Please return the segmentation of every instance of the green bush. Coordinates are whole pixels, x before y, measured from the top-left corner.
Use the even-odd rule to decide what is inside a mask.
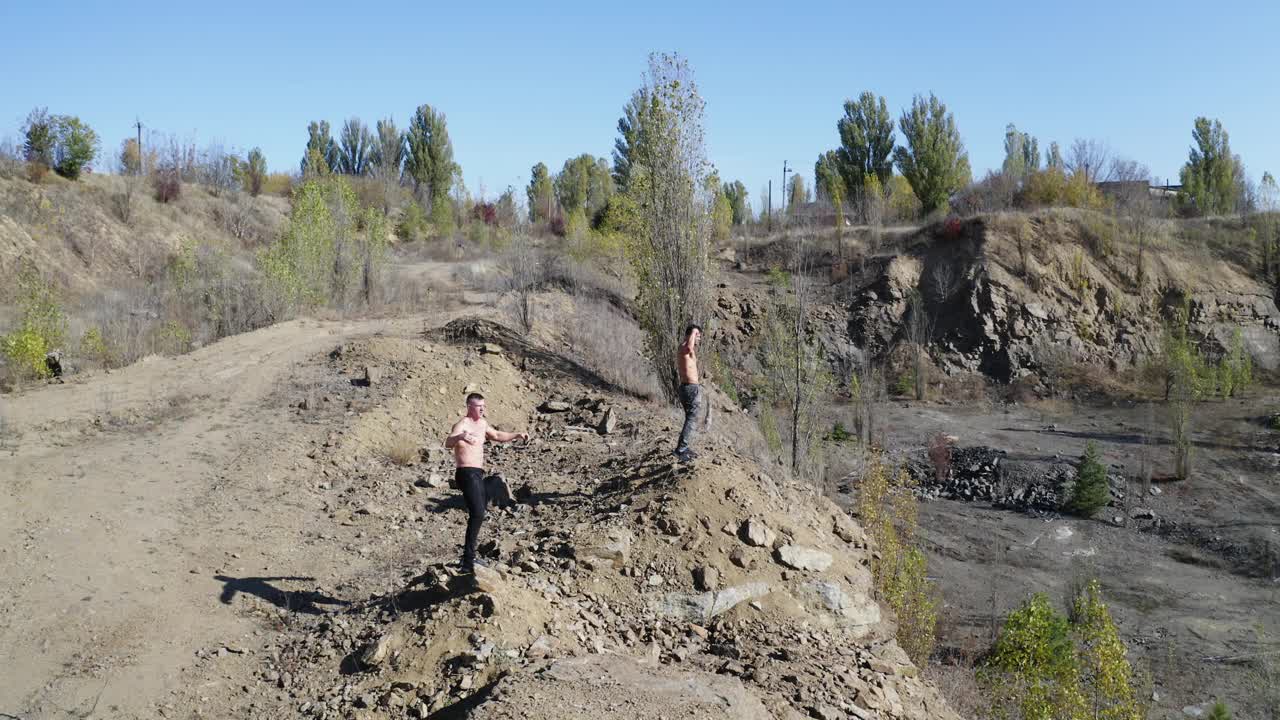
[[[993,718],[1022,718],[1026,720],[1058,720],[1084,717],[1085,700],[1080,687],[1080,673],[1071,638],[1069,621],[1054,609],[1045,593],[1037,593],[1007,617],[993,650],[978,674],[978,679],[992,705]]]
[[[712,233],[713,240],[717,242],[727,242],[730,236],[734,213],[730,200],[722,193],[716,193],[712,215],[713,228]]]
[[[1087,717],[1120,720],[1141,720],[1145,715],[1145,711],[1138,699],[1137,682],[1133,669],[1126,656],[1126,650],[1102,597],[1099,583],[1093,579],[1075,599],[1072,611],[1076,651],[1087,708]]]
[[[258,257],[264,274],[284,303],[292,307],[309,308],[327,304],[344,305],[358,293],[367,303],[370,299],[384,260],[387,239],[385,223],[380,212],[370,207],[361,212],[350,184],[341,176],[320,175],[308,180],[295,192],[288,227],[278,239]]]
[[[452,236],[457,228],[453,206],[448,198],[439,198],[433,202],[431,217],[431,224],[435,232],[439,237],[448,238]]]
[[[835,422],[830,432],[827,436],[827,439],[834,442],[845,442],[854,438],[854,435],[845,428],[841,422]]]
[[[107,341],[102,331],[97,327],[91,327],[82,334],[80,341],[80,354],[82,358],[96,363],[104,368],[115,367],[118,363],[118,354]]]
[[[876,552],[872,559],[872,574],[878,596],[892,609],[897,622],[896,640],[916,665],[922,668],[929,662],[935,644],[938,608],[935,586],[927,578],[927,559],[916,544],[915,535],[918,525],[918,501],[914,493],[914,481],[904,469],[893,475],[878,455],[874,456],[859,484],[857,507],[860,520],[874,544]]]
[[[1090,517],[1098,510],[1107,505],[1110,499],[1105,467],[1099,462],[1097,448],[1093,442],[1088,442],[1077,469],[1077,475],[1068,504],[1068,510],[1085,517]]]
[[[54,151],[55,164],[54,169],[59,175],[72,180],[78,179],[83,169],[89,165],[98,154],[100,143],[97,134],[86,124],[77,117],[71,116],[59,116],[57,120],[57,140]]]
[[[1232,716],[1228,707],[1223,702],[1219,701],[1213,705],[1210,713],[1207,717],[1207,720],[1232,720]]]
[[[45,172],[55,164],[54,151],[57,140],[57,117],[49,115],[46,108],[35,108],[28,116],[23,127],[24,140],[23,149],[23,156],[32,168],[42,168]],[[37,180],[42,171],[35,171],[32,180]]]
[[[1100,210],[1107,208],[1107,201],[1094,184],[1088,181],[1083,172],[1075,172],[1068,176],[1061,168],[1049,168],[1042,171],[1029,173],[1018,196],[1018,203],[1025,207],[1071,207]]]
[[[1244,347],[1242,331],[1238,327],[1233,334],[1231,345],[1226,356],[1218,366],[1218,385],[1220,393],[1226,398],[1235,397],[1252,383],[1253,377],[1252,359]]]
[[[0,350],[7,359],[12,373],[18,377],[48,377],[50,373],[45,361],[46,355],[60,346],[66,334],[66,317],[60,305],[55,288],[29,260],[20,269],[17,280],[18,293],[17,302],[20,318],[18,327],[8,334],[0,337]]]
[[[1007,617],[995,646],[978,673],[978,681],[990,701],[994,718],[1032,720],[1142,720],[1147,710],[1138,699],[1138,681],[1100,591],[1099,583],[1092,579],[1073,602],[1072,622],[1055,610],[1044,593],[1035,594]]]
[[[192,336],[190,330],[180,323],[172,320],[157,328],[154,340],[154,346],[160,354],[169,355],[179,355],[191,350]]]
[[[427,236],[429,229],[429,219],[420,204],[415,201],[405,206],[396,227],[396,236],[404,241],[415,241],[423,239]]]
[[[906,397],[914,396],[915,392],[915,382],[913,372],[906,372],[898,376],[893,385],[893,393],[896,395]]]

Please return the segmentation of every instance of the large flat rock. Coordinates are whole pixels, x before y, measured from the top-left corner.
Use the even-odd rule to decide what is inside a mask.
[[[625,656],[605,654],[558,660],[540,672],[514,674],[500,681],[474,704],[452,716],[484,720],[597,720],[601,718],[648,720],[656,718],[720,718],[736,720],[774,720],[759,698],[734,677],[700,672],[685,672],[649,661],[641,661]]]

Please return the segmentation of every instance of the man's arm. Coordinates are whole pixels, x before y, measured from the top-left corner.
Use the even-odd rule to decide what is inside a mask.
[[[489,426],[486,430],[486,439],[501,443],[510,442],[516,440],[527,440],[529,436],[527,432],[517,433],[499,431]]]
[[[445,440],[445,447],[452,450],[458,443],[464,441],[469,432],[468,430],[462,429],[464,423],[460,420],[452,427]]]

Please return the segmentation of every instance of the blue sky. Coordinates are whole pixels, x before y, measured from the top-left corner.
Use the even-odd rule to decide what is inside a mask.
[[[1029,2],[802,3],[459,3],[218,2],[183,8],[181,2],[0,2],[6,49],[0,68],[0,135],[16,138],[21,121],[34,105],[79,116],[95,127],[110,150],[131,133],[135,115],[151,128],[244,149],[261,146],[272,170],[296,171],[310,120],[393,117],[403,127],[415,107],[426,102],[444,111],[468,188],[491,197],[508,185],[524,188],[531,165],[542,160],[556,171],[567,158],[585,152],[608,157],[621,107],[640,82],[649,51],[677,50],[690,60],[707,104],[706,127],[709,155],[725,179],[742,179],[755,203],[766,180],[780,181],[783,160],[810,176],[817,154],[839,143],[835,128],[843,100],[867,89],[885,96],[896,119],[915,93],[935,92],[954,113],[977,175],[1000,165],[1006,123],[1067,148],[1074,137],[1104,139],[1116,152],[1146,164],[1158,178],[1175,177],[1186,157],[1193,119],[1199,114],[1221,119],[1252,177],[1280,170],[1280,80],[1280,3],[1227,0],[1211,5],[1179,1]]]

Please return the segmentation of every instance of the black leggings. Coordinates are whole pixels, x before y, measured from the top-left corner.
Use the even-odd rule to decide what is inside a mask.
[[[462,563],[463,569],[472,567],[475,558],[479,533],[486,514],[488,500],[483,468],[459,467],[456,471],[455,478],[457,486],[461,489],[468,512],[468,519],[463,550]]]

